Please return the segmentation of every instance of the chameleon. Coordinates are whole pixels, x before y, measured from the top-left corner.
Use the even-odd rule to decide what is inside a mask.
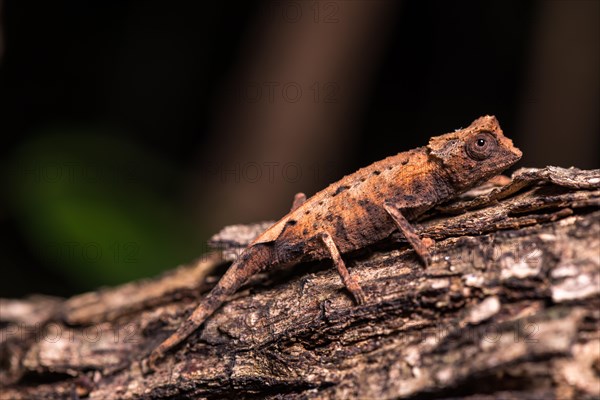
[[[151,352],[147,361],[151,369],[170,350],[182,342],[197,329],[233,294],[253,275],[278,265],[326,259],[331,259],[337,270],[345,287],[358,305],[366,303],[367,298],[356,277],[349,272],[341,255],[367,247],[388,237],[395,231],[400,231],[426,268],[432,261],[427,238],[421,238],[411,222],[438,205],[447,201],[497,175],[518,161],[523,154],[503,133],[495,116],[482,116],[465,128],[430,138],[428,145],[385,158],[344,177],[307,199],[301,192],[296,195],[290,212],[263,232],[244,249],[212,289],[202,300],[185,322],[172,334]]]

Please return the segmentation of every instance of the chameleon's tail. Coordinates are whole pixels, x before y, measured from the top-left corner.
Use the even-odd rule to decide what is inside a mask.
[[[148,359],[150,367],[154,367],[155,363],[169,350],[180,343],[198,328],[211,315],[226,301],[228,297],[235,293],[250,277],[272,263],[270,247],[264,244],[259,244],[247,248],[229,268],[216,285],[202,300],[187,320],[180,326],[178,330],[169,337],[153,350]]]

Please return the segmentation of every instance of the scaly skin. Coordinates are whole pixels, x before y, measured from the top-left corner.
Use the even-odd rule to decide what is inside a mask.
[[[495,117],[485,116],[474,121],[469,127],[431,138],[428,145],[392,156],[361,169],[332,184],[302,203],[303,196],[295,197],[293,210],[268,229],[247,247],[183,325],[151,353],[148,361],[151,368],[170,349],[180,343],[194,331],[251,276],[274,265],[285,263],[331,258],[336,266],[345,285],[359,304],[365,302],[365,296],[357,280],[349,274],[340,255],[366,247],[386,238],[395,230],[400,230],[425,264],[429,264],[431,258],[426,246],[409,222],[438,204],[444,202],[498,174],[518,161],[522,154],[503,133]]]

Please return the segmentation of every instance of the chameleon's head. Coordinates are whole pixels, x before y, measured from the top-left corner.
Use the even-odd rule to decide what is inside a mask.
[[[522,157],[522,152],[514,146],[511,140],[504,136],[497,120],[494,116],[484,116],[477,119],[468,127],[446,134],[432,138],[427,147],[431,155],[442,164],[443,168],[450,176],[457,189],[465,189],[490,178],[498,174],[518,161]]]

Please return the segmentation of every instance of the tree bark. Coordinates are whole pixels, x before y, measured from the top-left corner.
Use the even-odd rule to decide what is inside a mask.
[[[366,304],[356,307],[329,261],[282,267],[255,277],[176,350],[168,354],[153,373],[142,370],[140,361],[182,322],[227,266],[227,259],[265,226],[233,226],[216,235],[212,243],[227,247],[223,253],[211,253],[191,265],[181,267],[159,277],[64,299],[36,296],[21,300],[1,299],[0,378],[2,398],[92,399],[241,398],[466,398],[471,399],[598,398],[600,391],[600,170],[588,171],[550,167],[518,170],[509,185],[497,187],[503,180],[494,180],[429,214],[416,224],[421,234],[434,240],[432,265],[426,269],[398,234],[367,250],[345,256],[352,274],[357,275],[367,296]]]

